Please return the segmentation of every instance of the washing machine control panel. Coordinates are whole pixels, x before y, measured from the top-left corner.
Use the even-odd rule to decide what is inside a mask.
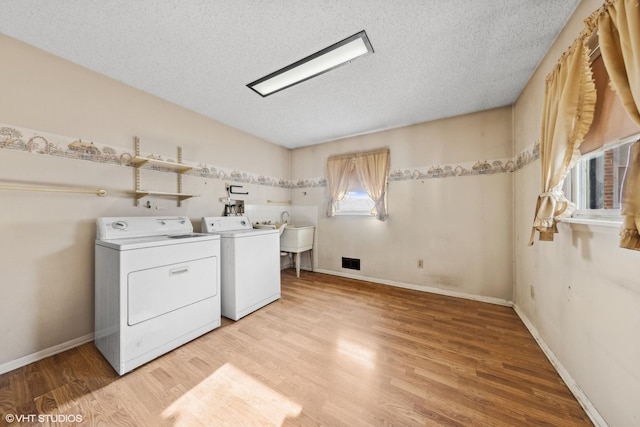
[[[169,235],[188,234],[193,232],[193,225],[187,217],[103,217],[97,219],[97,240],[107,240],[123,238],[156,236]]]
[[[206,233],[252,229],[251,223],[247,217],[239,216],[225,216],[221,217],[202,217],[202,230]]]

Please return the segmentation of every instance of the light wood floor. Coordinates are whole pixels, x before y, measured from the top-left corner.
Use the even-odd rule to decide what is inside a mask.
[[[460,426],[591,425],[588,418],[511,308],[470,301],[307,272],[297,279],[290,269],[283,272],[282,299],[236,322],[223,319],[223,326],[120,378],[90,343],[0,376],[0,425],[6,425],[6,414],[56,414],[82,416],[83,425],[127,426],[268,426],[414,426],[437,425]]]

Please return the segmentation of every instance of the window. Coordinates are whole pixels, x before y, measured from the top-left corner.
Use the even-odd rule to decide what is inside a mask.
[[[640,127],[631,120],[624,108],[619,97],[609,86],[610,79],[599,51],[597,35],[589,41],[592,51],[592,68],[597,94],[593,123],[579,148],[582,156],[570,173],[571,179],[566,179],[564,191],[567,196],[577,207],[574,217],[611,219],[620,217],[620,193],[627,165],[629,145],[640,138]]]
[[[609,144],[582,157],[571,172],[571,178],[565,182],[565,193],[578,206],[574,216],[581,217],[619,217],[620,201],[620,194],[628,159],[629,146],[638,139],[640,135],[614,143]]]
[[[370,216],[374,215],[372,211],[376,203],[369,197],[356,173],[355,172],[351,174],[350,181],[350,185],[345,197],[336,203],[336,215],[347,215]]]
[[[386,148],[374,151],[359,153],[338,155],[329,157],[327,161],[327,185],[330,197],[327,214],[330,218],[337,215],[349,215],[372,216],[382,221],[387,220],[387,192],[390,163],[390,150]]]

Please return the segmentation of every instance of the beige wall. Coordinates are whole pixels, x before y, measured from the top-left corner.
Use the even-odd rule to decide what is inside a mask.
[[[560,363],[559,370],[566,372],[609,425],[639,425],[640,361],[640,253],[617,249],[616,229],[562,224],[556,242],[526,246],[540,182],[539,160],[513,173],[473,176],[394,181],[389,188],[390,217],[387,222],[358,218],[327,218],[323,215],[329,197],[325,187],[284,189],[247,184],[247,203],[262,205],[268,200],[293,200],[295,205],[316,207],[319,213],[316,268],[345,275],[339,264],[341,256],[362,258],[362,277],[418,288],[439,290],[501,301],[515,300],[517,309]],[[600,0],[584,0],[512,109],[505,108],[288,151],[128,87],[0,35],[4,66],[0,68],[0,122],[130,148],[134,134],[142,138],[143,149],[172,157],[178,144],[183,147],[185,159],[281,178],[314,179],[323,176],[328,155],[389,146],[394,170],[512,157],[538,141],[544,79],[560,55],[582,29],[582,20],[601,4]],[[178,210],[172,201],[153,199],[160,211],[134,207],[131,198],[122,193],[133,189],[133,171],[126,167],[0,150],[0,180],[84,185],[108,188],[110,197],[0,191],[0,302],[0,365],[93,333],[93,246],[95,219],[101,216],[171,214],[188,215],[197,225],[201,215],[217,215],[223,209],[217,199],[224,194],[224,181],[185,177],[185,191],[203,194]],[[151,185],[173,187],[176,177],[151,171],[143,178]],[[417,259],[424,259],[424,269],[417,269]]]
[[[389,219],[383,222],[368,218],[348,217],[328,218],[324,215],[329,198],[327,187],[293,189],[293,204],[316,205],[320,214],[316,244],[317,268],[323,271],[351,275],[423,289],[431,288],[463,295],[506,302],[512,300],[512,173],[498,173],[491,175],[484,175],[392,181],[389,186]],[[292,179],[297,180],[324,176],[327,158],[335,154],[386,147],[391,149],[391,170],[399,170],[507,158],[511,158],[511,108],[507,107],[474,114],[355,137],[294,150],[292,156]],[[361,271],[341,269],[342,256],[361,259]],[[417,268],[418,259],[424,259],[424,269]]]
[[[184,191],[203,195],[187,201],[178,209],[175,200],[152,198],[153,209],[134,207],[132,198],[123,193],[134,190],[134,171],[129,167],[0,149],[0,180],[55,185],[76,185],[108,189],[109,197],[86,195],[0,191],[0,366],[78,338],[93,334],[94,256],[95,219],[102,216],[181,215],[190,216],[198,232],[201,216],[222,214],[222,205],[217,199],[225,195],[224,181],[185,176]],[[175,159],[177,145],[183,146],[184,161],[200,162],[263,175],[287,179],[290,175],[290,151],[201,116],[11,39],[0,34],[0,48],[3,65],[0,69],[0,123],[132,149],[134,134],[141,138],[142,150]],[[265,204],[267,199],[285,200],[290,198],[290,189],[244,184],[250,195],[245,197],[247,203]],[[176,191],[176,175],[143,170],[143,187],[166,191]]]
[[[614,426],[640,426],[640,303],[640,253],[618,248],[617,228],[561,224],[555,242],[536,242],[533,247],[527,247],[537,195],[540,190],[540,162],[536,161],[515,173],[514,209],[516,266],[515,271],[515,302],[518,309],[531,323],[561,365],[561,369],[569,374],[607,424]],[[573,41],[583,28],[583,19],[603,3],[598,0],[585,0],[580,5],[514,106],[514,144],[516,153],[539,139],[539,127],[544,88],[544,79],[562,53]]]

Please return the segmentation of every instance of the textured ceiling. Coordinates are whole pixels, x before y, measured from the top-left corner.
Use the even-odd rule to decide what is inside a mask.
[[[0,0],[0,32],[137,88],[274,143],[291,148],[513,104],[580,0],[313,0],[106,0]],[[376,53],[263,99],[249,88],[246,84],[339,41],[365,29]]]

